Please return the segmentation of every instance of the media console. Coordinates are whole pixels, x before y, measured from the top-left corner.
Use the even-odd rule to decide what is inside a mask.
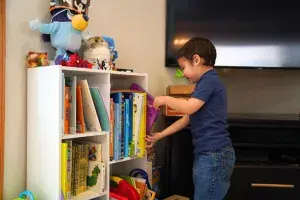
[[[300,120],[299,115],[255,114],[228,114],[229,129],[236,154],[236,163],[231,182],[231,186],[225,200],[263,200],[267,199],[274,200],[300,200]],[[167,179],[165,187],[166,195],[176,194],[189,197],[191,200],[193,195],[193,184],[192,179],[193,151],[192,140],[189,127],[169,137],[166,147],[167,173]],[[172,118],[166,118],[168,125],[179,118],[170,117]]]

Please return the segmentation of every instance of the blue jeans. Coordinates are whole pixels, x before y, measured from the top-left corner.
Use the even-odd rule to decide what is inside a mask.
[[[234,166],[235,162],[235,153],[233,148],[228,148],[218,151],[211,151],[199,154],[195,156],[195,159],[193,169],[194,193],[194,200],[223,200],[230,186],[230,181]]]

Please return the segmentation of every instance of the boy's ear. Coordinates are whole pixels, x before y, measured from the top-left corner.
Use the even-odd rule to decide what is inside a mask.
[[[199,56],[200,55],[195,54],[193,57],[193,64],[196,65],[203,65],[205,63],[204,59]]]

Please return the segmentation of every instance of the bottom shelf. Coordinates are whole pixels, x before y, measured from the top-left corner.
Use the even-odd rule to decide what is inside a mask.
[[[92,200],[92,199],[100,197],[106,195],[107,193],[105,192],[101,194],[93,192],[88,190],[88,191],[81,193],[78,195],[71,198],[71,200]]]

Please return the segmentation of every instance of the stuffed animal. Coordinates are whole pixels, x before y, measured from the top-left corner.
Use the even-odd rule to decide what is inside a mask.
[[[97,36],[91,37],[93,36],[87,36],[84,40],[83,45],[84,49],[83,53],[84,59],[85,59],[90,62],[97,66],[101,69],[106,70],[115,70],[115,65],[114,61],[118,58],[118,53],[115,49],[115,44],[113,39],[109,37],[105,36]]]
[[[67,22],[71,21],[72,17],[73,16],[77,14],[87,15],[89,6],[90,6],[90,0],[50,0],[50,12],[52,17],[51,22],[56,22],[54,21],[63,22]],[[51,41],[50,36],[49,34],[42,34],[42,39],[43,37],[44,42],[49,42]],[[67,12],[62,12],[60,11],[67,9]]]
[[[105,36],[103,36],[103,38],[108,44],[108,46],[110,51],[111,57],[111,61],[114,62],[115,62],[115,61],[118,57],[118,51],[115,50],[115,43],[113,39],[113,38]]]
[[[102,62],[106,60],[107,61],[109,61],[111,57],[110,51],[108,47],[108,43],[102,38],[104,37],[94,36],[96,37],[91,37],[85,40],[84,39],[83,47],[84,51],[83,52],[83,58],[90,62],[91,63],[98,66],[99,66],[102,70],[103,66]]]
[[[56,61],[55,59],[55,64],[58,65],[66,66],[71,67],[87,68],[91,69],[93,68],[93,64],[92,64],[87,61],[82,59],[77,53],[71,54],[65,53],[67,54],[57,56]]]
[[[29,25],[32,30],[37,30],[43,34],[48,34],[50,35],[51,44],[56,50],[56,54],[54,60],[60,55],[64,55],[69,52],[76,53],[80,49],[81,45],[82,37],[82,33],[88,25],[89,18],[86,14],[89,6],[90,0],[50,0],[50,9],[52,16],[51,22],[47,24],[41,23],[38,19],[30,21]],[[47,42],[47,36],[43,35],[43,39]]]

